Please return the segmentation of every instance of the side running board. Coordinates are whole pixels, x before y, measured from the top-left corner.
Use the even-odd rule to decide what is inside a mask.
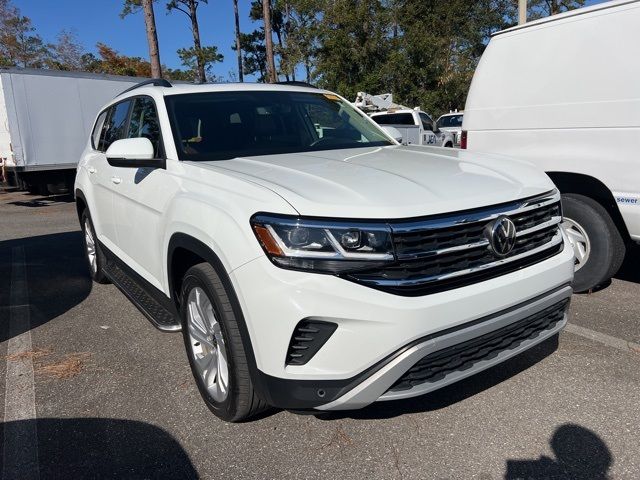
[[[111,281],[150,321],[159,330],[167,332],[181,331],[181,324],[178,313],[172,301],[134,272],[101,244],[101,248],[105,254],[106,260],[104,268],[104,273]]]

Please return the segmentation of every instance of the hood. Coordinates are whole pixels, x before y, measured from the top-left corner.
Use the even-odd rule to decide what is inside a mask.
[[[555,188],[546,174],[529,164],[502,157],[461,150],[416,146],[390,146],[264,156],[207,162],[194,162],[200,167],[239,177],[268,188],[286,200],[302,215],[339,218],[396,219],[452,212],[506,202],[546,192]]]

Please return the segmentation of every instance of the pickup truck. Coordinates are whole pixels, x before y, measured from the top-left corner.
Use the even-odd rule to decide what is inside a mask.
[[[440,130],[437,125],[427,113],[416,109],[401,109],[399,110],[392,109],[382,112],[372,113],[371,118],[380,125],[392,127],[398,130],[402,135],[402,144],[409,145],[428,145],[446,147],[453,147],[455,142],[455,136],[450,132],[444,130]]]
[[[547,175],[527,164],[461,150],[400,145],[377,124],[343,98],[329,91],[296,85],[235,84],[173,85],[164,80],[153,80],[117,96],[99,112],[79,164],[74,190],[89,272],[95,282],[113,282],[158,329],[169,332],[181,331],[193,375],[203,400],[215,415],[227,421],[242,421],[270,407],[315,412],[361,408],[372,403],[419,396],[489,368],[557,335],[567,321],[574,257],[562,231],[560,197]]]

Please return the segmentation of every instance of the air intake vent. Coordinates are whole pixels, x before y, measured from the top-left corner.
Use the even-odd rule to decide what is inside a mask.
[[[304,319],[300,321],[294,329],[287,353],[286,365],[304,365],[315,355],[331,336],[337,328],[337,324],[328,322]]]

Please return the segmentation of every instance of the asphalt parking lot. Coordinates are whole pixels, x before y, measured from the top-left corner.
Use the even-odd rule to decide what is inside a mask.
[[[159,333],[113,285],[91,285],[82,256],[81,237],[72,199],[1,192],[0,201],[0,401],[5,407],[2,428],[2,479],[38,478],[398,478],[481,478],[640,478],[640,252],[634,248],[617,278],[595,293],[573,296],[570,325],[557,342],[549,342],[502,365],[440,391],[412,400],[377,404],[360,411],[306,417],[283,411],[273,411],[250,423],[232,425],[220,421],[206,409],[192,380],[180,334]],[[24,342],[28,331],[31,344],[27,355],[11,355],[17,341]]]

